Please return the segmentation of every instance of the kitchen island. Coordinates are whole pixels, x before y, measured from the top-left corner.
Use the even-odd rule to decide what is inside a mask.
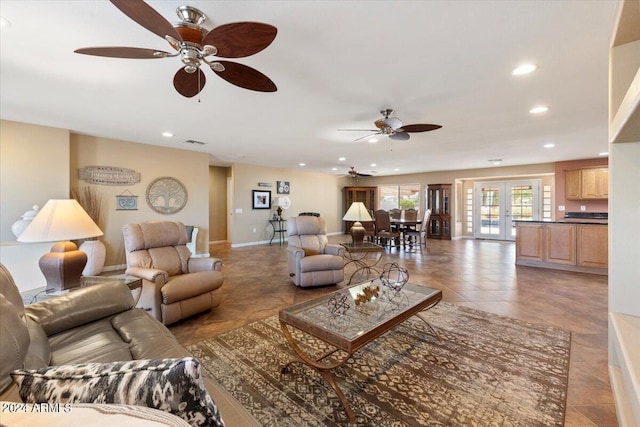
[[[604,275],[608,275],[608,221],[604,219],[582,218],[567,218],[554,221],[516,221],[516,264],[520,265],[564,270]]]

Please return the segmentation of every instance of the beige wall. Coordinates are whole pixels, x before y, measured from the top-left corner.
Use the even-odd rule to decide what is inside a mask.
[[[101,228],[105,234],[102,240],[107,248],[106,266],[117,266],[125,263],[124,245],[122,235],[122,228],[125,224],[151,220],[169,220],[178,221],[199,227],[197,252],[208,252],[208,235],[209,175],[208,154],[185,150],[148,145],[84,135],[71,134],[71,186],[76,185],[80,188],[90,184],[103,195]],[[146,201],[145,192],[148,185],[155,179],[164,176],[168,176],[178,179],[186,187],[188,194],[187,204],[181,211],[170,215],[160,214],[151,209]],[[93,185],[77,179],[77,169],[87,166],[108,166],[132,169],[141,174],[141,181],[137,184],[125,186]],[[138,196],[138,210],[116,210],[116,196],[123,194]]]
[[[252,210],[252,190],[262,190],[271,191],[272,202],[277,196],[276,181],[289,181],[291,188],[289,196],[291,203],[290,209],[284,211],[283,217],[296,216],[299,212],[308,211],[317,211],[326,219],[328,233],[342,232],[342,214],[341,191],[346,182],[343,178],[329,175],[311,173],[297,170],[270,168],[236,163],[233,167],[233,210],[229,216],[232,222],[232,231],[231,242],[235,245],[247,244],[268,241],[272,233],[268,222],[276,209],[264,210]],[[272,184],[272,187],[258,187],[259,182]]]
[[[69,192],[69,131],[60,129],[2,120],[0,126],[0,241],[5,242],[15,242],[16,238],[11,231],[11,225],[36,203],[41,207],[50,199],[61,198],[68,198]]]

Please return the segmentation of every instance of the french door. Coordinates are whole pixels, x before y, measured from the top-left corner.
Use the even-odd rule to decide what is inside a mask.
[[[527,181],[485,182],[475,183],[474,190],[474,204],[476,208],[474,212],[474,237],[479,238],[501,240],[515,240],[515,220],[538,220],[540,215],[540,180],[529,180]]]

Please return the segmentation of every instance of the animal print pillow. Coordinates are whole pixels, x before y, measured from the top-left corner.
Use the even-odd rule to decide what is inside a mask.
[[[33,370],[16,370],[11,373],[13,380],[18,384],[20,396],[25,403],[112,403],[144,406],[164,410],[180,417],[195,427],[225,427],[217,407],[204,387],[201,375],[199,362],[193,358],[173,359],[141,360],[109,363],[93,363],[56,366]]]

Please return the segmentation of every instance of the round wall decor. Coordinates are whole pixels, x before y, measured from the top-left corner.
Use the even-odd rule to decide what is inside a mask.
[[[146,190],[146,199],[149,206],[155,211],[162,214],[173,214],[178,212],[187,204],[188,194],[186,188],[179,180],[171,177],[161,177],[152,181],[148,186]]]

